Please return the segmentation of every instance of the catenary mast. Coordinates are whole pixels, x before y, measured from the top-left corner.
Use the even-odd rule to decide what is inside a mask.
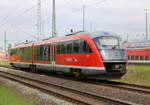
[[[52,5],[53,8],[52,9],[52,37],[56,37],[56,20],[55,7],[55,0],[52,0],[53,7]]]
[[[38,4],[37,13],[37,37],[39,41],[41,38],[42,31],[41,18],[41,0],[38,0]]]

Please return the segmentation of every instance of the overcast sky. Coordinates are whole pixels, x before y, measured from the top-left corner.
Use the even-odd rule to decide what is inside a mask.
[[[128,35],[130,40],[136,39],[140,39],[144,38],[145,34],[145,13],[144,9],[146,8],[150,8],[150,0],[56,0],[56,27],[58,35],[61,36],[70,32],[68,31],[72,28],[75,32],[76,31],[82,30],[82,8],[84,4],[85,6],[85,30],[89,31],[102,30],[111,31],[116,33],[125,39],[127,39],[127,35]],[[37,34],[37,30],[36,26],[37,22],[37,1],[39,0],[3,0],[0,4],[0,47],[3,47],[4,39],[4,30],[8,31],[7,32],[7,43],[17,43],[22,42],[26,40],[35,40],[35,38]],[[42,23],[44,27],[43,34],[43,38],[51,37],[51,24],[52,4],[52,0],[41,0],[42,2]],[[148,20],[150,20],[150,10],[148,13]],[[148,30],[150,34],[150,24]],[[148,25],[149,23],[150,21],[148,21]]]

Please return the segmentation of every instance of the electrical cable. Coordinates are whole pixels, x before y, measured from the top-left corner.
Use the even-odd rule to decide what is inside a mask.
[[[31,7],[27,9],[26,9],[21,13],[19,15],[15,16],[14,17],[10,19],[5,22],[6,23],[10,21],[13,22],[11,21],[17,20],[17,18],[22,16],[28,12],[32,10],[36,7],[38,6],[36,5],[35,5]],[[41,4],[45,2],[47,0],[43,0],[41,3]]]
[[[12,10],[11,8],[11,12],[10,10],[9,13],[0,21],[2,22],[7,20],[12,14],[16,13],[16,12],[16,8],[17,8],[19,8],[19,9],[18,9],[17,10],[19,10],[21,9],[20,8],[21,7],[22,9],[25,4],[26,4],[24,0],[24,3],[22,3],[23,5],[20,5],[20,2],[19,4],[14,6]],[[17,1],[17,3],[18,3],[18,2]]]
[[[39,38],[34,35],[30,33],[25,31],[19,27],[15,25],[11,24],[11,26],[12,26],[18,30],[32,37],[37,40]]]
[[[75,10],[74,10],[70,12],[60,15],[57,17],[61,17],[73,14],[74,13],[78,12],[84,8],[80,8]],[[102,0],[104,1],[99,1],[95,3],[85,6],[87,8],[91,7],[95,5],[97,5],[106,1],[108,0]],[[49,20],[49,17],[41,21],[41,23],[46,21]],[[51,19],[51,18],[50,17],[50,19]]]

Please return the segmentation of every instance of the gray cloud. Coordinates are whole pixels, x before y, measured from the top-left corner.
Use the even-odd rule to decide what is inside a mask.
[[[134,39],[138,33],[139,35],[140,33],[139,37],[144,33],[145,29],[145,15],[144,8],[149,8],[150,1],[148,0],[106,0],[106,1],[100,4],[94,5],[85,9],[85,20],[86,20],[85,24],[86,30],[90,30],[90,26],[92,26],[92,30],[109,30],[117,33],[125,37],[127,33],[132,35],[129,35]],[[0,30],[1,28],[0,33],[0,42],[1,48],[3,45],[3,31],[1,30],[7,29],[8,35],[7,34],[8,42],[8,43],[12,43],[20,41],[25,41],[26,39],[30,40],[34,40],[34,38],[19,30],[14,27],[13,27],[8,24],[13,24],[19,27],[25,31],[34,35],[36,35],[37,9],[37,7],[36,7],[32,9],[20,16],[17,16],[26,10],[36,5],[37,4],[37,0],[6,0],[0,3]],[[57,30],[60,36],[61,36],[69,32],[69,30],[73,28],[73,29],[77,31],[82,29],[82,6],[85,5],[90,5],[103,0],[56,0]],[[44,28],[45,35],[43,36],[47,37],[51,36],[51,17],[52,1],[46,0],[42,5],[42,19],[45,20],[44,22],[45,30]],[[6,16],[8,16],[6,20],[5,19]],[[12,33],[12,32],[16,32],[17,33]]]

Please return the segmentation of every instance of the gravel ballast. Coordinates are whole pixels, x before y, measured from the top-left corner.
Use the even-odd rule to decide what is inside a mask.
[[[11,90],[20,95],[28,99],[33,103],[35,103],[35,105],[75,105],[75,104],[67,102],[63,100],[57,98],[50,95],[48,95],[40,91],[39,91],[36,89],[31,88],[19,83],[6,79],[5,79],[1,77],[0,78],[0,82],[4,84],[6,86]]]
[[[89,83],[76,81],[64,79],[56,77],[49,76],[43,75],[38,74],[19,71],[19,73],[17,70],[17,72],[12,70],[10,68],[9,72],[11,70],[11,71],[15,73],[15,72],[20,74],[21,75],[26,75],[27,77],[31,77],[37,79],[44,80],[44,81],[56,84],[61,85],[68,87],[71,87],[73,89],[77,89],[81,91],[86,92],[92,93],[97,95],[101,95],[114,98],[117,99],[118,99],[131,102],[139,105],[149,105],[150,101],[150,95],[146,95],[138,93],[128,91],[116,88],[113,88],[105,86],[91,84]],[[5,70],[2,68],[0,68],[0,70]]]

